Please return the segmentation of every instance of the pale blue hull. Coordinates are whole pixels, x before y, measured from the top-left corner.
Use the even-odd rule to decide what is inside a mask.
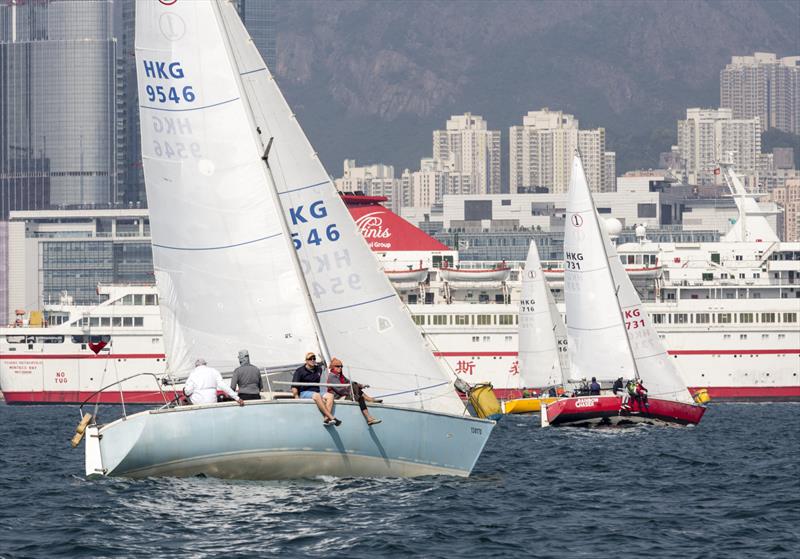
[[[233,479],[284,479],[329,475],[343,477],[406,477],[437,474],[469,476],[494,426],[494,422],[468,417],[376,405],[369,408],[373,416],[383,420],[379,425],[368,427],[357,405],[351,402],[337,403],[333,413],[344,422],[339,427],[323,426],[321,415],[314,404],[307,400],[248,401],[244,408],[232,403],[148,411],[96,428],[87,429],[86,474],[132,477],[205,475]]]

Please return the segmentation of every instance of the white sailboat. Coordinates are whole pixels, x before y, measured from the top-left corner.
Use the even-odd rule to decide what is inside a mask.
[[[86,475],[150,476],[203,474],[227,478],[270,479],[319,475],[362,476],[469,475],[495,423],[469,417],[446,372],[440,367],[363,239],[230,2],[218,0],[167,3],[154,0],[136,0],[136,47],[144,168],[150,211],[154,256],[169,370],[186,374],[197,356],[225,371],[234,368],[238,349],[248,348],[253,363],[271,369],[292,369],[309,350],[329,361],[334,354],[345,362],[350,377],[370,387],[370,392],[385,402],[371,413],[384,420],[380,427],[367,427],[356,404],[338,403],[335,412],[344,424],[336,428],[323,426],[319,412],[310,400],[251,400],[241,409],[233,403],[179,407],[147,411],[87,429]]]
[[[525,387],[537,389],[539,394],[503,402],[503,413],[522,413],[539,411],[542,403],[552,403],[556,397],[545,397],[550,389],[562,391],[568,379],[567,334],[565,326],[545,277],[535,242],[531,242],[522,277],[521,296],[519,310],[519,333],[518,337],[519,373]]]
[[[570,365],[570,382],[580,383],[595,376],[601,384],[609,385],[617,378],[641,380],[648,391],[648,402],[632,401],[630,411],[622,410],[621,395],[605,394],[560,399],[542,411],[542,425],[610,423],[645,421],[681,424],[699,423],[706,408],[696,404],[677,372],[619,259],[615,247],[610,241],[603,222],[596,210],[580,159],[576,153],[573,163],[567,206],[567,221],[565,237],[565,292]]]

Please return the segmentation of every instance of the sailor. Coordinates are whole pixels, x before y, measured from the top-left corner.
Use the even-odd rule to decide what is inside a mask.
[[[596,377],[592,377],[590,387],[590,392],[589,390],[590,395],[600,395],[601,391],[601,385],[597,382]]]
[[[305,364],[296,369],[293,376],[292,382],[297,383],[315,383],[316,385],[309,386],[299,385],[290,387],[295,399],[312,399],[324,417],[323,423],[326,426],[332,425],[339,426],[342,421],[332,416],[333,402],[333,395],[327,392],[322,395],[318,385],[321,381],[322,367],[317,364],[317,359],[314,352],[308,352],[305,356]]]
[[[522,398],[528,398],[532,397],[532,393],[527,387],[522,389]]]
[[[231,387],[223,381],[221,374],[218,370],[208,366],[205,358],[198,358],[195,362],[195,368],[190,374],[185,383],[183,390],[184,395],[188,397],[193,405],[201,404],[217,403],[217,391],[220,390],[236,401],[241,407],[245,403]]]
[[[244,349],[239,351],[238,358],[240,366],[234,370],[231,380],[231,389],[236,390],[238,385],[238,395],[243,400],[256,400],[260,399],[260,393],[263,388],[263,383],[259,369],[250,363],[250,358],[248,350]]]
[[[336,399],[342,398],[357,401],[364,417],[369,425],[375,425],[381,423],[382,420],[371,416],[366,405],[366,401],[377,403],[382,403],[382,401],[371,397],[364,393],[363,390],[366,386],[350,380],[343,374],[343,365],[342,361],[334,357],[331,361],[330,370],[327,380],[327,384],[333,384],[350,385],[349,387],[345,386],[340,387],[328,387],[328,391]]]
[[[616,395],[619,393],[623,391],[623,386],[624,386],[622,377],[618,377],[613,384],[612,389],[613,394]]]
[[[631,410],[631,404],[630,402],[631,398],[636,399],[636,379],[630,379],[627,383],[625,387],[625,391],[623,395],[622,402],[622,410]]]
[[[637,379],[636,388],[636,396],[642,406],[648,407],[648,390],[644,387],[641,379]]]

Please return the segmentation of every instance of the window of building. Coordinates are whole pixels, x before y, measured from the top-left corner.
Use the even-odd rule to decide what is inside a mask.
[[[504,206],[510,206],[511,204],[511,200],[509,199],[505,199],[501,200],[501,205]]]
[[[657,217],[657,207],[655,203],[645,203],[643,204],[638,204],[638,209],[637,214],[639,218],[653,218]]]
[[[597,210],[599,214],[611,214],[611,208],[602,207],[598,207]]]
[[[467,221],[492,220],[492,200],[464,200],[464,219]]]

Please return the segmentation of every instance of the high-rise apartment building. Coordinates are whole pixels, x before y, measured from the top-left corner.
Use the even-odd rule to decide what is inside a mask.
[[[442,202],[444,195],[467,194],[476,194],[473,182],[475,175],[470,173],[455,171],[445,167],[441,161],[434,158],[421,159],[419,171],[410,171],[406,169],[401,177],[401,187],[404,197],[403,207],[428,208],[435,204]]]
[[[112,32],[112,0],[52,0],[48,2],[5,2],[0,5],[0,219],[7,219],[9,211],[35,209],[51,205],[90,205],[107,204],[115,199],[117,183],[117,132],[116,128],[117,44]]]
[[[401,181],[394,176],[394,166],[379,164],[358,167],[355,160],[349,159],[344,161],[343,168],[343,177],[335,179],[334,184],[339,192],[360,192],[369,196],[380,196],[388,198],[384,205],[396,213],[402,205]]]
[[[501,192],[500,163],[500,131],[488,130],[486,121],[479,116],[466,113],[462,115],[454,115],[446,122],[446,130],[437,130],[433,132],[433,158],[438,168],[457,174],[471,175],[470,184],[476,194]]]
[[[749,176],[748,184],[755,184],[754,178],[757,174],[762,161],[761,154],[760,120],[758,116],[747,119],[734,119],[730,108],[711,109],[689,108],[686,119],[678,121],[678,150],[689,184],[722,184],[722,176],[714,173],[719,161],[726,160],[732,154],[734,167],[739,175]]]
[[[783,229],[781,237],[785,241],[800,241],[800,179],[795,178],[786,180],[784,186],[774,188],[770,194],[770,199],[779,205],[783,210]]]
[[[615,156],[614,152],[605,152],[605,129],[580,130],[578,120],[573,115],[545,108],[539,111],[530,111],[523,119],[522,126],[510,126],[509,150],[510,176],[510,192],[528,192],[540,187],[548,188],[550,192],[566,192],[569,185],[573,155],[576,149],[580,150],[588,183],[592,191],[607,191],[611,184],[605,177],[606,169],[615,168],[615,164],[610,160]]]
[[[734,119],[748,119],[759,117],[762,132],[772,128],[800,135],[800,56],[777,58],[774,53],[755,52],[753,56],[733,56],[731,62],[720,73],[720,107],[732,109]]]

